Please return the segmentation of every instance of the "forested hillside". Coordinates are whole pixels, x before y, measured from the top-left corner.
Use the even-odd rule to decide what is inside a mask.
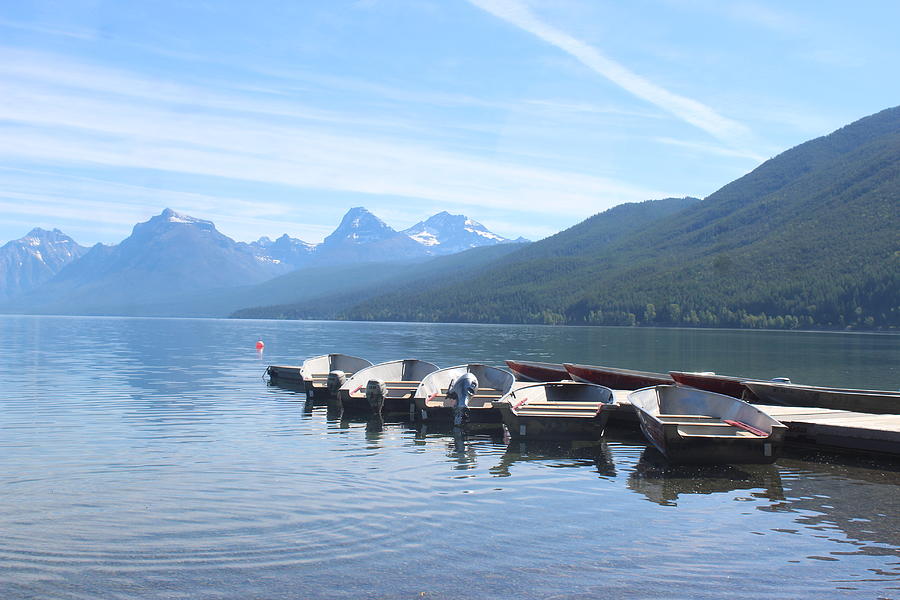
[[[638,229],[597,228],[603,214],[510,255],[462,280],[442,285],[375,296],[339,313],[340,318],[356,319],[573,324],[662,325],[788,328],[897,328],[900,321],[900,108],[891,108],[784,152],[705,199],[648,224],[638,219]],[[640,210],[639,205],[620,209],[624,212]]]
[[[252,307],[236,311],[231,316],[235,318],[324,319],[340,318],[346,310],[358,304],[362,299],[402,290],[409,293],[462,280],[478,270],[527,245],[527,243],[509,243],[491,246],[486,246],[417,263],[370,263],[345,267],[303,269],[251,289],[257,299],[293,295],[290,303]]]

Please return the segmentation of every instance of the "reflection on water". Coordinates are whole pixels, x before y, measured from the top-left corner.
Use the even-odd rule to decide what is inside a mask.
[[[669,506],[676,506],[679,495],[720,493],[738,490],[751,490],[754,497],[772,500],[784,500],[779,470],[774,465],[672,465],[667,463],[664,456],[654,447],[648,446],[641,454],[640,460],[628,478],[627,484],[629,488],[644,495],[650,501]]]
[[[719,597],[723,596],[788,598],[900,597],[900,478],[897,463],[841,457],[789,455],[770,466],[668,467],[637,432],[613,431],[601,442],[512,442],[496,427],[456,429],[405,422],[403,414],[369,418],[343,414],[336,405],[307,398],[296,386],[263,384],[265,363],[298,364],[300,357],[338,350],[380,361],[412,355],[444,365],[475,360],[496,364],[509,355],[549,360],[568,359],[658,369],[637,359],[681,361],[671,367],[697,368],[720,360],[724,347],[736,346],[758,372],[768,368],[760,349],[772,347],[770,335],[718,332],[713,335],[646,330],[386,324],[242,322],[178,319],[0,318],[0,337],[19,342],[0,347],[0,568],[0,598],[54,598],[470,598]],[[880,371],[890,373],[890,337],[778,333],[775,352],[782,365],[796,352],[821,370],[846,371],[847,366],[884,357]],[[266,340],[265,360],[254,351],[259,334]]]
[[[500,477],[508,477],[512,475],[511,469],[518,463],[541,462],[553,468],[592,468],[602,477],[616,477],[616,471],[612,456],[605,441],[567,441],[529,440],[510,442],[499,463],[490,469],[491,474]]]
[[[850,553],[862,552],[896,556],[900,547],[900,494],[884,493],[888,490],[900,491],[900,463],[838,455],[818,454],[803,460],[784,458],[778,462],[783,475],[786,498],[785,503],[770,508],[797,513],[797,524],[814,531],[837,531],[844,542],[856,548],[844,550]],[[900,578],[900,570],[894,569],[896,575]]]

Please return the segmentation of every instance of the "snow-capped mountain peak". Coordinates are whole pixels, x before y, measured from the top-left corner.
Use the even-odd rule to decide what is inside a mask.
[[[364,207],[354,207],[349,210],[333,233],[326,237],[323,243],[327,245],[332,245],[341,241],[359,244],[379,241],[395,236],[397,232],[383,221]]]
[[[0,299],[8,298],[27,291],[50,279],[64,267],[87,252],[87,248],[82,247],[71,238],[58,229],[49,230],[34,228],[23,237],[9,242],[0,248]]]
[[[511,242],[511,241],[492,232],[480,223],[464,215],[453,215],[446,211],[442,211],[404,231],[407,236],[425,247],[429,254],[449,254],[480,246]]]

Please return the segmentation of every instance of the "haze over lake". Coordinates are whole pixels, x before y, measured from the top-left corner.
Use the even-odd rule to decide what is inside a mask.
[[[772,466],[668,468],[638,433],[615,429],[600,443],[506,445],[501,431],[478,430],[462,437],[405,423],[346,420],[290,388],[269,385],[261,378],[267,364],[297,364],[306,356],[335,351],[359,355],[376,362],[412,356],[445,366],[473,360],[496,365],[506,358],[581,362],[652,370],[693,369],[756,377],[787,376],[800,383],[898,389],[900,335],[870,334],[619,328],[0,316],[0,377],[4,383],[0,411],[0,591],[2,598],[410,598],[497,598],[676,597],[867,598],[900,596],[900,477],[896,462],[791,452]],[[267,343],[262,356],[253,349],[259,336]]]

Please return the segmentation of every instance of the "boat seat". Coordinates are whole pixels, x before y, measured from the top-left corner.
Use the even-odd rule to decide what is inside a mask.
[[[415,389],[404,389],[392,388],[388,387],[387,394],[385,397],[390,399],[403,398],[412,398],[415,393]],[[359,399],[366,397],[364,388],[357,391],[352,391],[349,393],[349,397]]]
[[[590,402],[582,401],[584,402],[572,401],[528,401],[523,406],[549,406],[572,407],[595,407],[606,404],[601,402]]]
[[[520,412],[524,410],[547,410],[563,412],[569,412],[588,411],[595,412],[600,409],[600,405],[586,405],[582,404],[581,406],[564,406],[528,403],[514,408]]]
[[[682,421],[665,421],[665,424],[670,425],[688,426],[705,427],[721,427],[728,428],[734,426],[721,422],[720,420],[705,422],[699,421],[701,422],[695,421],[684,420]]]
[[[539,410],[520,410],[516,411],[518,416],[523,417],[551,417],[574,418],[591,418],[597,416],[597,411],[583,410],[579,411]]]
[[[492,400],[497,400],[498,396],[481,396],[476,394],[476,395],[470,398],[469,408],[479,409],[486,408],[493,408]],[[426,406],[433,408],[438,407],[446,407],[448,408],[452,406],[445,395],[437,395],[435,396],[426,398]],[[471,404],[474,400],[477,404]]]
[[[724,430],[712,430],[708,429],[704,431],[698,432],[684,431],[679,429],[679,435],[686,437],[702,437],[719,438],[719,439],[727,437],[742,438],[754,438],[759,439],[757,436],[750,432],[732,426],[730,429]]]
[[[705,415],[687,414],[657,414],[656,416],[661,419],[668,418],[691,419],[720,419],[717,417],[709,416]]]

